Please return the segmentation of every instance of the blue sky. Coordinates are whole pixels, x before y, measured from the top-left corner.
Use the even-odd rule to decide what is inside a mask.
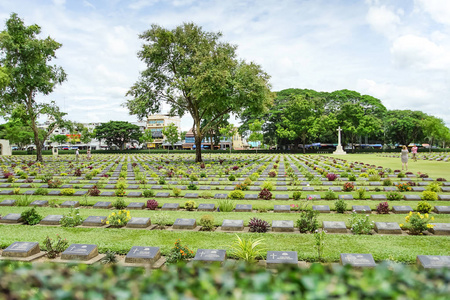
[[[379,98],[388,109],[403,109],[420,110],[443,119],[450,126],[450,1],[444,0],[360,0],[316,0],[259,0],[249,1],[229,0],[225,1],[161,0],[100,1],[74,0],[2,0],[0,4],[0,28],[4,28],[4,21],[15,11],[28,25],[36,23],[42,27],[42,37],[49,35],[64,46],[57,52],[57,63],[68,72],[68,80],[49,96],[39,98],[43,101],[55,100],[68,115],[69,119],[84,122],[100,122],[112,120],[136,121],[121,104],[125,101],[125,94],[145,67],[136,57],[141,45],[138,35],[155,23],[171,29],[184,22],[193,21],[208,31],[222,31],[224,41],[238,45],[238,57],[260,64],[271,77],[273,91],[289,88],[306,88],[321,91],[348,89]],[[186,116],[182,122],[183,130],[189,129],[193,123]]]

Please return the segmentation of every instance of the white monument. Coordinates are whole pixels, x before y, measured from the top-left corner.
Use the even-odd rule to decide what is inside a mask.
[[[10,145],[9,140],[0,139],[0,141],[1,155],[10,156],[12,155],[12,149]]]
[[[340,125],[338,129],[337,128],[338,134],[338,144],[336,149],[333,153],[333,154],[340,155],[345,155],[346,153],[343,149],[341,143],[341,134],[342,128],[341,130]]]
[[[58,147],[54,147],[53,146],[52,151],[53,156],[58,156]]]

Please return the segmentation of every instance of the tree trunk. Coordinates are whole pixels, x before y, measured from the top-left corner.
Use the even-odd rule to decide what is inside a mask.
[[[194,130],[196,150],[196,162],[202,162],[201,151],[201,147],[202,137],[201,133],[200,122],[199,121],[195,121],[195,126]]]

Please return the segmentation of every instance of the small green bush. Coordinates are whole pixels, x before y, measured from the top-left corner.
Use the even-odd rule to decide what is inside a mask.
[[[228,198],[233,199],[244,199],[245,195],[243,191],[239,190],[235,190],[231,191],[228,195]]]
[[[425,200],[434,201],[438,200],[438,196],[436,192],[432,191],[423,191],[421,196],[422,200]]]
[[[218,201],[218,208],[220,212],[229,212],[233,211],[234,207],[235,207],[235,203],[233,200],[227,199],[222,199]]]
[[[366,197],[366,189],[364,188],[359,188],[357,191],[357,195],[358,199],[364,200]]]
[[[126,207],[127,206],[124,199],[122,198],[116,198],[116,199],[112,204],[112,206],[116,208],[117,209],[122,209]]]
[[[293,199],[295,200],[299,200],[301,197],[302,193],[299,191],[294,191],[293,194]]]
[[[203,231],[210,231],[214,229],[214,220],[213,216],[209,215],[206,215],[202,216],[199,222],[199,224],[202,228],[200,229]]]
[[[324,196],[324,199],[329,200],[333,200],[337,199],[337,196],[335,192],[334,194],[334,192],[330,190],[326,192]]]
[[[384,185],[382,186],[392,186],[392,184],[393,184],[391,179],[390,178],[385,178],[387,179],[384,179],[382,184]]]
[[[426,191],[436,192],[440,192],[441,191],[440,184],[439,182],[434,182],[432,183],[431,183],[427,186]]]
[[[347,204],[344,199],[340,199],[336,201],[335,200],[334,206],[335,204],[335,210],[339,213],[343,214],[347,209]]]
[[[63,227],[75,227],[81,225],[83,221],[82,217],[79,214],[79,209],[77,208],[70,208],[69,212],[67,215],[63,215],[63,216],[60,221],[60,225]]]
[[[192,200],[188,200],[190,201],[186,201],[184,205],[184,208],[189,211],[190,211],[194,210],[196,206],[196,202]]]
[[[155,192],[153,190],[147,189],[143,191],[144,198],[145,196],[146,198],[155,196]]]
[[[180,196],[181,192],[181,189],[179,188],[173,188],[172,191],[175,197],[176,197]]]
[[[35,207],[33,207],[33,208],[26,210],[21,213],[21,217],[25,225],[26,224],[31,225],[35,225],[39,223],[43,218],[42,216],[38,214]]]
[[[267,189],[269,191],[273,191],[274,187],[273,183],[269,181],[265,181],[262,185],[261,188],[263,189]]]
[[[302,211],[300,217],[301,218],[296,221],[296,225],[299,229],[301,233],[309,232],[313,232],[318,229],[318,223],[317,219],[319,212],[317,211],[311,210],[307,210],[309,211]]]
[[[74,194],[75,192],[75,190],[71,188],[66,188],[61,190],[61,194],[65,196],[70,196]]]
[[[388,192],[387,195],[387,199],[390,200],[401,200],[403,196],[402,195],[401,193],[397,192]]]
[[[236,176],[232,174],[228,176],[228,180],[231,181],[235,181],[236,180]]]
[[[419,201],[416,210],[417,211],[421,213],[429,213],[431,211],[432,207],[427,201]]]

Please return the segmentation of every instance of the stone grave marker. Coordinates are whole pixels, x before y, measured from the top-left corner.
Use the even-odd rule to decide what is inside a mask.
[[[209,190],[212,188],[209,186],[201,186],[200,185],[199,190]]]
[[[39,224],[42,225],[60,225],[60,220],[64,217],[61,215],[48,215],[43,219],[41,220]]]
[[[73,207],[75,208],[80,206],[80,205],[79,201],[66,201],[64,202],[60,205],[60,206],[64,208]]]
[[[101,226],[105,225],[107,218],[106,216],[89,216],[83,221],[82,226]]]
[[[339,199],[348,200],[352,200],[354,199],[353,196],[354,195],[348,194],[342,194],[338,196]]]
[[[393,206],[392,208],[392,212],[398,214],[406,214],[414,210],[409,206]]]
[[[1,183],[0,188],[10,188],[11,186],[12,185],[8,183],[6,184],[2,184]]]
[[[330,213],[330,207],[327,205],[313,205],[312,208],[313,210],[318,211],[321,213]]]
[[[373,267],[377,266],[371,254],[353,254],[344,253],[340,254],[340,261],[341,265],[350,265],[353,267],[359,267],[357,268],[364,267]]]
[[[21,223],[22,220],[21,215],[22,214],[10,213],[0,219],[0,223]]]
[[[258,195],[256,194],[245,194],[244,199],[254,200],[258,199]]]
[[[35,191],[33,190],[28,190],[24,192],[23,195],[34,195],[35,193]]]
[[[138,217],[132,217],[128,222],[126,226],[128,228],[145,228],[150,226],[151,224],[150,218]]]
[[[275,232],[293,232],[294,230],[294,224],[292,220],[273,220],[272,223],[272,231]]]
[[[200,211],[214,211],[215,209],[215,204],[209,204],[201,203],[200,205],[199,203],[197,210]]]
[[[129,185],[127,189],[138,189],[139,187],[139,185]]]
[[[142,192],[130,192],[125,196],[130,197],[134,197],[132,198],[136,197],[140,197],[142,196]]]
[[[156,193],[155,197],[169,197],[170,195],[170,193],[166,192],[159,192],[157,193]]]
[[[105,184],[104,189],[115,189],[115,185],[106,185]]]
[[[291,212],[290,207],[290,205],[274,205],[274,213],[289,213]]]
[[[229,194],[218,193],[214,195],[214,198],[217,199],[226,199],[228,195]]]
[[[398,190],[396,187],[388,186],[387,186],[383,188],[384,191],[389,192],[394,192]]]
[[[41,188],[49,188],[48,184],[44,184],[39,187]]]
[[[434,211],[439,214],[450,214],[450,206],[434,206]]]
[[[251,191],[260,191],[261,189],[261,187],[255,186],[250,186],[249,189]]]
[[[179,203],[164,203],[161,209],[162,210],[171,210],[169,211],[178,210],[179,208]]]
[[[31,184],[23,184],[18,187],[22,188],[31,188],[32,187]]]
[[[423,187],[419,187],[413,186],[412,188],[411,186],[411,191],[416,192],[421,192],[425,191],[425,188]]]
[[[439,200],[450,201],[450,195],[444,195],[438,194],[438,198]]]
[[[276,200],[289,200],[289,195],[287,194],[276,194],[275,197]]]
[[[302,186],[302,191],[314,191],[314,187],[308,186],[304,186],[303,188]]]
[[[448,269],[450,266],[450,256],[425,255],[417,255],[416,262],[417,260],[417,265],[423,268],[428,269],[434,269],[447,267]]]
[[[344,221],[323,221],[323,230],[324,230],[329,233],[347,233],[347,230],[346,225]]]
[[[152,188],[150,189],[159,190],[163,189],[161,185],[154,185],[150,187]]]
[[[450,187],[441,187],[441,191],[444,192],[450,192]]]
[[[79,184],[80,182],[80,180],[73,180],[68,183],[72,184]]]
[[[377,201],[383,200],[387,200],[387,198],[385,194],[372,194],[371,196],[370,194],[370,199],[373,200],[379,200]]]
[[[40,250],[39,243],[35,242],[15,242],[9,246],[5,249],[4,249],[2,253],[2,257],[15,258],[28,258],[34,256],[40,256],[37,254],[40,254]],[[41,256],[45,255],[45,253],[44,252]]]
[[[189,229],[191,230],[196,228],[196,219],[177,218],[174,223],[173,225],[173,229]]]
[[[450,223],[430,223],[430,224],[435,226],[433,228],[429,228],[428,231],[429,231],[436,235],[450,235]]]
[[[14,206],[14,205],[16,202],[16,200],[8,199],[7,200],[3,200],[0,204],[0,206]]]
[[[221,229],[225,231],[241,231],[244,229],[244,225],[243,220],[234,220],[224,219],[222,224]]]
[[[352,207],[352,211],[355,211],[356,213],[367,214],[371,214],[371,210],[369,206],[365,205],[353,205]]]
[[[146,205],[144,204],[146,203],[138,202],[132,202],[128,204],[127,209],[134,210],[144,209]]]
[[[195,256],[193,260],[196,261],[210,263],[223,263],[226,259],[226,250],[216,249],[198,249]]]
[[[404,196],[404,200],[410,200],[412,201],[421,200],[421,199],[420,195],[413,195],[405,194]]]
[[[342,187],[338,186],[336,187],[331,187],[328,189],[334,192],[341,192],[342,191]]]
[[[1,192],[0,190],[0,195],[12,195],[15,193],[11,190],[2,190]]]
[[[186,193],[184,196],[184,198],[198,198],[198,193]]]
[[[96,202],[93,207],[94,208],[108,209],[112,207],[112,203],[110,202],[102,201],[98,201],[100,202]]]
[[[225,185],[224,190],[234,190],[234,187],[232,186],[226,186]]]
[[[309,200],[321,200],[321,196],[317,194],[308,194],[310,195],[306,195],[306,199]]]
[[[161,256],[160,249],[161,248],[157,247],[134,246],[133,246],[129,252],[127,254],[125,258],[125,263],[140,264],[146,264],[153,265]]]
[[[290,265],[298,265],[298,255],[296,251],[267,251],[266,267],[269,268],[276,268],[277,266],[289,264]]]
[[[74,260],[87,261],[97,256],[98,254],[98,249],[97,245],[87,244],[71,244],[61,255],[61,259],[64,260]]]
[[[237,204],[235,208],[235,212],[251,212],[252,210],[252,205],[248,204]]]
[[[109,191],[105,191],[101,193],[100,196],[111,197],[115,196],[115,192]]]
[[[382,185],[381,182],[369,182],[369,186],[381,186]]]
[[[48,195],[53,196],[59,196],[61,195],[61,191],[59,190],[53,190],[49,191]]]
[[[374,227],[376,232],[380,234],[402,234],[402,231],[398,223],[394,222],[375,222],[375,226]]]
[[[79,190],[81,191],[76,191],[73,196],[83,196],[87,194],[87,191],[85,191]]]
[[[69,184],[65,184],[61,186],[61,189],[72,188],[73,188],[73,185]]]

